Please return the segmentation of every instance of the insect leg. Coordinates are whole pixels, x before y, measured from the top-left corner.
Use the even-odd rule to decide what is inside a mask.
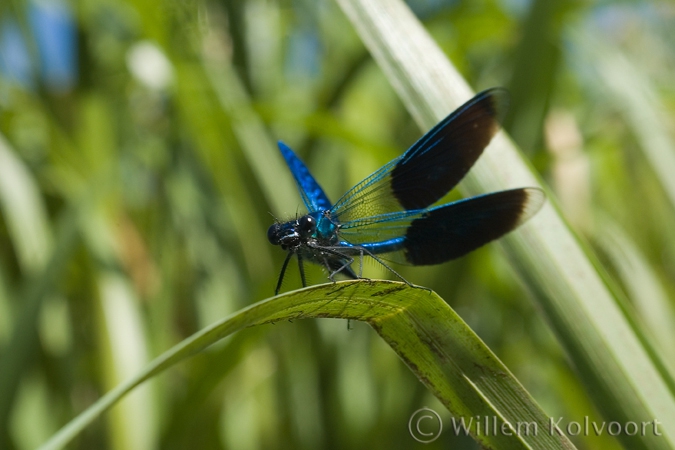
[[[387,269],[400,279],[400,280],[404,282],[408,285],[412,287],[414,286],[413,284],[408,281],[403,277],[400,274],[387,264],[381,259],[369,251],[365,249],[364,250],[365,254],[366,253]]]
[[[354,258],[350,257],[346,257],[346,262],[341,266],[330,274],[329,277],[332,281],[334,281],[333,277],[344,270],[354,262]],[[360,273],[358,278],[361,278]]]
[[[286,270],[289,262],[293,255],[293,253],[289,252],[282,266],[277,285],[275,291],[275,295],[279,295],[278,294],[280,290],[285,273]]]
[[[302,286],[305,287],[307,286],[305,275],[304,266],[302,257],[298,252],[298,265],[302,283]]]
[[[329,279],[333,282],[335,282],[334,277],[337,274],[348,269],[350,265],[354,262],[354,258],[351,257],[337,250],[344,250],[344,247],[332,247],[316,246],[311,246],[311,247],[320,251],[324,262],[324,266],[329,270]],[[341,266],[334,270],[330,263],[328,259],[324,253],[332,255],[337,256],[344,262]],[[352,273],[348,273],[349,277],[356,277],[356,275]]]
[[[350,248],[359,252],[360,256],[360,265],[359,278],[362,278],[362,273],[363,257],[365,253],[391,272],[402,281],[409,285],[409,286],[413,287],[414,285],[408,281],[395,270],[387,264],[380,258],[367,249],[361,246],[355,246]],[[334,247],[322,248],[327,251]],[[345,249],[342,247],[336,247],[340,249]],[[346,255],[341,254],[342,256],[347,257]],[[340,269],[341,271],[344,267]],[[353,257],[352,260],[353,263]]]

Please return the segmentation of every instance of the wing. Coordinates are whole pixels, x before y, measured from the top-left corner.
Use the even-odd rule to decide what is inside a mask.
[[[327,210],[331,208],[332,204],[320,186],[311,174],[305,165],[290,148],[279,140],[278,146],[289,168],[295,179],[303,201],[309,212],[320,210]]]
[[[425,208],[436,202],[454,187],[466,174],[481,154],[499,128],[499,122],[507,108],[508,94],[504,89],[491,89],[480,93],[449,115],[428,132],[400,157],[385,165],[348,191],[332,208],[332,215],[342,222],[404,210],[416,210]]]
[[[482,195],[458,201],[427,210],[404,211],[343,223],[340,227],[340,238],[349,244],[361,246],[375,254],[382,254],[398,252],[404,258],[395,258],[414,265],[433,265],[460,257],[513,230],[532,216],[541,208],[545,199],[543,191],[537,188],[521,188]]]

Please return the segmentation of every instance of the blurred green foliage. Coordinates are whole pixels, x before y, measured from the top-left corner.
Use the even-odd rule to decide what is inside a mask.
[[[268,244],[264,233],[273,220],[293,217],[303,207],[287,170],[277,154],[274,141],[281,138],[299,152],[332,199],[408,147],[420,134],[335,3],[294,0],[156,1],[66,1],[60,2],[4,1],[0,7],[0,377],[0,448],[33,449],[112,387],[138,372],[149,359],[217,319],[272,294],[284,254]],[[475,90],[501,84],[512,89],[512,114],[504,125],[555,190],[571,224],[591,242],[634,303],[638,322],[644,322],[669,352],[675,293],[675,190],[667,175],[675,170],[675,86],[672,82],[675,8],[670,2],[581,2],[417,0],[410,5]],[[76,440],[73,448],[411,448],[418,444],[408,435],[408,416],[424,405],[448,415],[368,326],[327,319],[288,323],[247,330],[198,355],[131,395]],[[400,268],[407,280],[435,289],[494,350],[552,417],[597,416],[575,373],[505,260],[491,244],[460,260],[436,267]],[[60,41],[41,20],[56,10],[71,26],[71,35]],[[427,448],[476,448],[474,441],[446,433]],[[611,437],[578,436],[574,442],[582,448],[612,448],[618,445]],[[389,277],[382,269],[370,264],[366,276]],[[292,270],[284,289],[299,287],[299,278]],[[326,281],[317,268],[309,273],[313,283]],[[47,55],[62,60],[67,69],[56,67]]]

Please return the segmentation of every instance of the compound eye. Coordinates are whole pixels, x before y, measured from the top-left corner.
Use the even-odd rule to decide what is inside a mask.
[[[268,228],[267,235],[269,242],[274,245],[279,245],[281,241],[280,238],[281,228],[280,224],[276,223],[275,223]]]
[[[298,219],[298,230],[301,235],[305,237],[309,236],[309,235],[313,234],[316,229],[316,219],[310,215],[306,215]]]

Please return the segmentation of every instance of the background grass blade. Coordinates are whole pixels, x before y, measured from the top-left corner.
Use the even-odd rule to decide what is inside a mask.
[[[503,241],[508,255],[521,277],[535,294],[541,308],[580,374],[597,407],[608,420],[642,422],[656,419],[663,423],[663,436],[620,436],[625,445],[631,448],[675,448],[675,401],[670,377],[652,357],[640,332],[624,314],[617,302],[618,292],[594,258],[566,225],[555,206],[555,200],[550,197],[548,202],[536,217]],[[422,129],[427,129],[472,95],[470,89],[403,2],[378,0],[372,1],[338,0],[372,54]],[[538,185],[538,180],[510,141],[503,135],[498,135],[463,183],[464,191],[471,194],[519,186]]]
[[[599,217],[597,226],[604,231],[598,244],[611,261],[631,298],[635,307],[650,333],[655,339],[655,344],[666,357],[665,360],[668,364],[672,373],[675,360],[675,349],[666,343],[675,342],[675,329],[671,326],[675,318],[675,313],[664,288],[655,272],[649,265],[637,247],[626,235],[619,225],[605,217]]]
[[[7,424],[23,372],[37,353],[38,347],[37,325],[43,301],[52,289],[63,269],[61,262],[71,252],[75,242],[75,221],[72,212],[65,214],[60,224],[58,240],[56,248],[52,248],[52,231],[47,220],[46,208],[35,179],[0,133],[0,207],[15,250],[20,269],[26,277],[25,283],[19,287],[21,301],[13,319],[10,338],[0,351],[0,391],[0,447],[7,432]]]
[[[279,212],[286,213],[293,211],[295,204],[293,200],[296,190],[290,177],[279,177],[275,168],[283,165],[283,160],[273,139],[269,137],[260,118],[251,107],[250,102],[238,76],[227,62],[218,64],[210,61],[205,61],[205,70],[223,108],[231,114],[233,122],[232,128],[239,141],[247,160],[254,171],[263,188],[269,204],[274,205]]]
[[[631,63],[619,49],[609,48],[594,34],[574,28],[569,34],[580,54],[582,61],[589,65],[591,71],[602,80],[602,86],[610,103],[623,115],[632,128],[646,157],[673,207],[675,209],[675,179],[672,175],[675,170],[675,144],[664,114],[665,108],[662,101],[651,82],[641,68]]]
[[[17,253],[18,258],[23,270],[30,272],[40,269],[47,259],[52,243],[52,238],[46,215],[45,205],[36,182],[33,177],[2,134],[0,134],[0,204]]]
[[[368,322],[398,354],[415,374],[443,403],[456,418],[465,418],[468,430],[483,446],[502,449],[567,449],[575,448],[559,429],[553,428],[549,419],[508,370],[449,306],[436,293],[397,282],[360,280],[328,284],[295,291],[260,302],[210,326],[190,337],[155,359],[141,373],[111,391],[73,420],[42,446],[42,450],[61,448],[96,418],[139,385],[184,359],[242,328],[285,320],[313,318],[341,318]],[[467,422],[477,417],[493,417],[499,430],[508,430],[494,434],[484,433],[475,422]]]

